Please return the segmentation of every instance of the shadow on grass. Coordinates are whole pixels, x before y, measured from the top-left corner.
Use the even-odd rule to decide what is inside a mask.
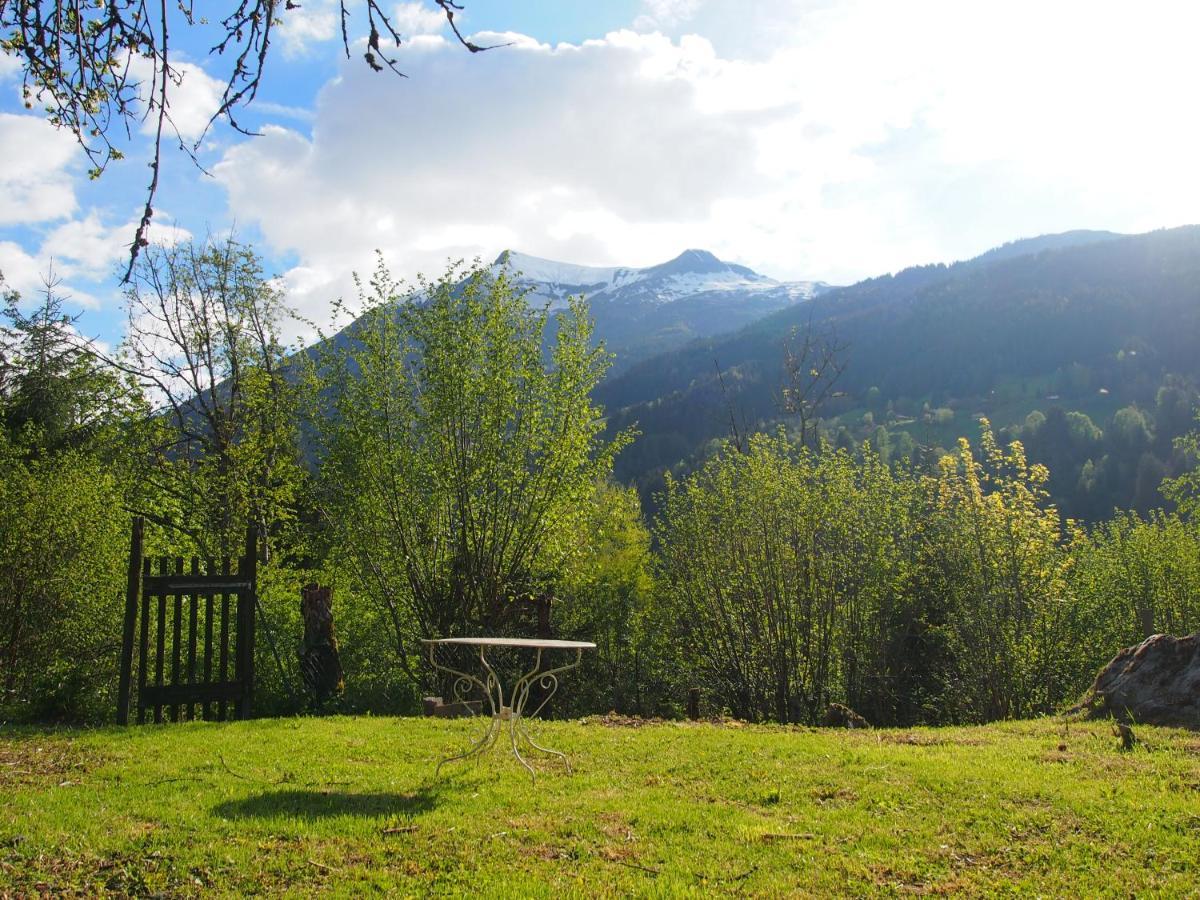
[[[380,817],[397,815],[410,817],[428,812],[434,808],[438,800],[436,788],[423,786],[410,793],[381,792],[363,793],[340,791],[292,789],[267,791],[239,800],[226,801],[213,807],[212,814],[224,818],[269,818],[288,816],[312,820],[340,816]]]

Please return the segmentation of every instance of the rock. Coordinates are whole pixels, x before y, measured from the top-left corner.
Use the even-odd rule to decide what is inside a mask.
[[[854,728],[869,728],[870,726],[866,719],[845,705],[837,703],[831,703],[827,709],[821,724],[826,727]]]
[[[1161,634],[1151,636],[1137,646],[1124,649],[1099,673],[1092,687],[1076,710],[1084,710],[1094,717],[1111,716],[1123,722],[1194,728],[1200,728],[1200,632],[1184,638]]]
[[[445,703],[442,697],[432,696],[422,697],[424,715],[445,718],[453,718],[477,716],[482,713],[482,701],[462,701]]]

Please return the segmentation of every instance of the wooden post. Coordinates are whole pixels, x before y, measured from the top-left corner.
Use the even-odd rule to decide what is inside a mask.
[[[139,725],[144,724],[146,716],[145,693],[148,676],[149,645],[150,599],[149,594],[143,590],[141,600],[141,613],[138,666],[138,678],[137,721]],[[152,559],[144,558],[142,564],[142,585],[152,572]]]
[[[257,565],[258,529],[252,525],[247,529],[244,555],[239,565],[239,575],[248,585],[244,593],[239,593],[238,612],[237,659],[238,678],[242,683],[242,696],[238,704],[237,717],[243,720],[252,716],[254,685],[254,661],[257,594]]]
[[[117,724],[128,726],[133,657],[133,648],[140,590],[144,528],[143,517],[135,516],[132,523],[129,561],[127,573],[127,585],[122,649],[121,654],[117,706]]]
[[[689,719],[694,721],[700,719],[700,714],[699,710],[700,704],[700,688],[693,687],[688,690],[687,709],[687,714]]]
[[[172,633],[172,660],[170,674],[170,684],[177,687],[181,682],[183,595],[177,592],[173,596]],[[180,704],[176,702],[170,706],[170,718],[172,722],[180,722]],[[175,557],[174,572],[175,576],[182,576],[185,572],[184,565],[182,557]]]
[[[219,681],[226,684],[229,679],[229,651],[230,627],[229,592],[222,592],[221,599],[219,658]],[[223,697],[218,703],[217,714],[218,720],[224,721],[228,716],[228,702]],[[222,557],[221,574],[228,576],[231,571],[229,556]]]
[[[213,671],[214,629],[213,625],[214,609],[214,595],[210,593],[204,596],[205,606],[203,677],[204,683],[209,684],[213,679]],[[202,709],[202,717],[207,721],[213,719],[213,704],[211,700],[205,700]],[[205,572],[211,576],[217,571],[215,561],[211,558],[207,558],[205,565]]]
[[[187,681],[189,685],[196,685],[196,660],[198,636],[198,616],[199,596],[194,590],[189,594],[188,615]],[[196,708],[194,703],[188,703],[185,708],[185,716],[188,721],[194,721]],[[192,555],[190,569],[192,576],[198,576],[200,572],[198,557]]]
[[[154,682],[156,687],[163,687],[165,683],[164,678],[165,666],[166,644],[165,632],[167,615],[167,595],[160,592],[157,596],[156,650]],[[155,700],[153,710],[154,724],[163,724],[163,705],[160,698]],[[159,576],[167,576],[171,573],[167,556],[159,556]]]

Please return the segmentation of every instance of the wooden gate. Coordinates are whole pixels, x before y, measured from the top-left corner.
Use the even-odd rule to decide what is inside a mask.
[[[117,712],[118,724],[129,724],[136,657],[136,721],[142,725],[150,715],[155,723],[164,722],[164,710],[171,720],[250,718],[253,703],[256,590],[257,529],[250,527],[246,534],[245,551],[234,570],[228,557],[218,560],[191,557],[186,567],[183,557],[150,559],[142,556],[144,521],[138,516],[132,528]]]

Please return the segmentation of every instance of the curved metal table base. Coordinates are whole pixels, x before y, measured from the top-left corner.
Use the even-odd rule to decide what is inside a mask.
[[[520,751],[522,747],[562,760],[568,773],[573,773],[567,756],[560,751],[540,745],[530,735],[524,725],[525,716],[536,716],[558,690],[558,675],[579,666],[582,656],[582,650],[594,646],[583,642],[547,642],[495,639],[444,639],[424,641],[428,647],[430,664],[435,670],[455,676],[452,692],[456,701],[465,701],[473,689],[479,689],[486,698],[492,717],[482,736],[465,752],[443,758],[437,765],[435,778],[447,763],[479,757],[493,747],[503,731],[507,730],[512,754],[536,782],[536,770]],[[486,657],[486,646],[530,647],[536,650],[535,662],[530,670],[521,675],[513,685],[507,702],[502,682]],[[483,674],[482,678],[440,664],[435,657],[435,648],[447,644],[466,644],[478,647],[478,658]],[[542,670],[543,651],[549,649],[574,649],[575,659],[564,665]],[[535,683],[547,692],[533,712],[525,712]]]

